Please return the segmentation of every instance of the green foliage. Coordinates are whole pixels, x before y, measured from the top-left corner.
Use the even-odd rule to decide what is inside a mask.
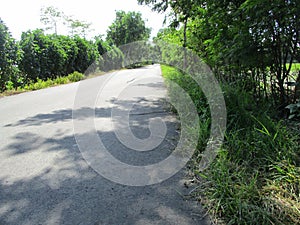
[[[87,22],[78,20],[79,19],[74,19],[74,18],[69,16],[65,16],[65,20],[69,27],[71,36],[75,36],[76,35],[80,36],[85,37],[86,33],[91,30],[90,27],[93,24]]]
[[[14,40],[11,36],[8,29],[2,20],[0,18],[0,92],[4,91],[7,87],[10,88],[14,87],[14,84],[9,80],[14,79],[12,80],[17,79],[18,70],[17,65],[20,55],[20,53],[17,45]]]
[[[182,45],[182,37],[181,39],[182,34],[182,30],[178,30],[174,28],[164,28],[159,31],[157,35],[154,39],[154,42],[160,41],[164,41],[164,42],[172,44],[176,44],[180,46]]]
[[[150,5],[152,8],[152,10],[160,12],[164,12],[168,9],[169,5],[169,1],[165,1],[149,0],[138,0],[138,3],[141,4]]]
[[[85,75],[76,71],[72,73],[67,76],[68,80],[72,82],[76,82],[81,80],[84,79],[85,76],[83,76]]]
[[[119,46],[133,42],[143,40],[145,40],[149,38],[151,30],[145,26],[145,23],[142,17],[141,13],[133,12],[129,12],[127,13],[123,11],[117,11],[116,14],[116,19],[108,29],[107,34],[107,41],[111,44],[118,46]]]
[[[110,45],[107,41],[103,41],[101,37],[96,37],[95,40],[95,44],[97,47],[98,52],[101,56],[99,60],[98,59],[99,64],[98,67],[101,71],[105,71],[105,72],[113,70],[120,69],[124,66],[124,56],[123,52],[119,48],[114,45]]]
[[[64,17],[64,13],[60,11],[56,8],[52,6],[48,6],[50,7],[45,7],[41,9],[41,15],[40,22],[44,24],[45,25],[45,29],[48,30],[53,29],[55,34],[57,34],[57,27],[59,22],[63,22],[62,21]]]
[[[105,54],[106,52],[110,51],[112,47],[108,44],[108,42],[102,40],[102,37],[96,37],[95,39],[95,43],[97,47],[98,52],[101,56]]]
[[[292,63],[291,68],[291,72],[299,72],[300,70],[300,63]],[[288,66],[287,64],[286,66]]]
[[[97,48],[97,47],[94,43],[78,36],[75,36],[74,39],[75,42],[77,47],[78,47],[78,53],[74,61],[74,70],[83,73],[87,70],[92,63],[98,59],[99,55]]]
[[[124,63],[124,55],[122,51],[117,47],[116,46],[112,46],[103,56],[103,58],[104,59],[100,60],[101,65],[99,65],[99,68],[103,71],[109,71],[113,70],[120,69],[123,67]]]
[[[198,111],[199,115],[203,116],[204,119],[206,117],[205,116],[209,115],[210,111],[209,112],[208,106],[205,95],[204,94],[198,84],[194,81],[192,77],[187,74],[182,73],[181,71],[175,68],[164,65],[162,65],[161,68],[163,76],[166,80],[167,84],[170,81],[178,83],[182,89],[183,88],[186,91],[193,101]],[[169,95],[171,95],[175,100],[178,93],[174,93],[170,92]],[[169,91],[171,91],[170,88]]]
[[[248,121],[248,126],[242,126],[240,121],[231,129],[227,131],[225,143],[217,158],[210,167],[203,174],[206,178],[207,183],[203,187],[205,195],[208,201],[206,205],[212,213],[223,219],[227,224],[299,224],[300,213],[299,188],[298,190],[300,173],[299,166],[299,150],[297,146],[297,137],[287,131],[285,126],[280,122],[275,122],[260,111],[261,114],[252,118],[252,124],[247,117],[238,119]],[[235,118],[244,116],[237,110]],[[280,169],[278,165],[285,168],[291,168],[286,170]],[[233,115],[231,125],[236,122]],[[288,172],[289,169],[293,169],[293,173]]]
[[[299,190],[300,180],[300,160],[299,135],[288,130],[282,121],[276,121],[270,117],[272,113],[270,105],[267,101],[263,101],[258,105],[253,95],[238,86],[222,85],[228,113],[228,124],[224,143],[216,158],[207,170],[199,173],[197,164],[201,159],[201,154],[206,146],[210,131],[210,114],[205,97],[197,84],[187,75],[174,68],[162,66],[162,72],[168,85],[168,80],[175,82],[187,91],[196,105],[200,118],[200,139],[192,167],[197,178],[201,180],[200,186],[190,193],[197,198],[201,198],[202,202],[219,223],[221,219],[226,224],[300,224],[300,194]],[[169,89],[169,94],[171,98],[177,99],[176,93]]]
[[[42,79],[52,78],[58,75],[64,75],[65,71],[64,70],[67,59],[67,55],[63,48],[60,44],[58,39],[53,36],[49,35],[45,35],[42,30],[37,30],[30,32],[23,33],[21,38],[20,45],[22,51],[24,55],[20,63],[20,67],[21,71],[25,74],[28,79],[32,80],[36,80],[38,77]]]
[[[20,88],[17,90],[21,91],[25,90],[26,91],[37,90],[54,86],[58,85],[65,84],[72,82],[76,82],[81,80],[85,78],[85,77],[83,74],[76,71],[66,76],[63,77],[59,76],[53,79],[48,78],[47,80],[43,80],[39,78],[37,78],[36,82],[30,82],[30,83],[25,85],[24,88]]]
[[[170,31],[166,34],[158,33],[158,39],[168,39],[175,43],[192,49],[200,55],[215,73],[220,80],[237,85],[234,83],[247,80],[248,82],[246,89],[251,91],[256,98],[260,99],[267,96],[272,98],[274,104],[281,109],[289,103],[295,103],[296,99],[290,95],[292,89],[284,84],[289,81],[295,76],[292,72],[293,62],[300,60],[299,53],[299,48],[300,42],[299,35],[300,25],[298,15],[300,11],[300,5],[294,0],[278,0],[270,2],[267,0],[259,1],[255,0],[225,1],[216,1],[210,0],[206,1],[194,0],[167,1],[151,0],[139,0],[139,4],[146,4],[151,6],[155,11],[164,11],[168,8],[173,15],[168,18],[172,21],[183,24],[176,30]]]
[[[14,83],[11,81],[7,81],[6,84],[6,90],[10,91],[13,90],[14,90]]]
[[[299,102],[294,104],[290,104],[287,106],[286,107],[289,111],[289,119],[298,118],[300,117],[300,100]]]
[[[78,71],[82,73],[86,71],[89,66],[97,59],[99,55],[95,44],[80,37],[79,36],[71,37],[59,35],[45,35],[42,30],[37,30],[33,31],[29,31],[22,34],[20,45],[24,55],[20,63],[20,69],[25,74],[27,79],[35,81],[38,78],[45,80],[48,78],[54,78],[58,76],[64,76],[75,71]]]

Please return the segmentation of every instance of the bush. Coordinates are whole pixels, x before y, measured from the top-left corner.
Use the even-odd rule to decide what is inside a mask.
[[[226,134],[226,138],[221,151],[218,156],[209,169],[201,174],[205,177],[208,185],[203,186],[205,197],[208,200],[206,205],[214,215],[222,219],[228,224],[300,224],[300,197],[299,188],[300,183],[299,136],[291,133],[284,125],[282,121],[276,121],[269,116],[273,112],[267,112],[268,104],[259,105],[254,105],[254,100],[246,93],[237,87],[225,87],[225,95],[228,112],[228,128]]]
[[[39,78],[46,81],[49,78],[54,79],[58,76],[66,76],[74,71],[85,72],[92,63],[100,57],[97,50],[97,46],[93,43],[77,36],[71,37],[60,35],[45,35],[42,30],[36,30],[34,31],[29,31],[22,34],[20,45],[23,52],[23,56],[19,66],[21,70],[28,78],[34,82]]]
[[[74,72],[65,77],[63,77],[59,76],[54,79],[51,79],[49,78],[45,81],[39,78],[38,77],[36,82],[32,82],[24,86],[24,90],[36,90],[45,88],[57,85],[66,84],[72,82],[76,82],[82,80],[84,77],[84,75],[78,72]],[[23,89],[18,89],[21,90]],[[10,83],[9,85],[11,85]]]
[[[17,66],[16,66],[19,59],[19,55],[20,53],[18,47],[18,46],[13,38],[12,38],[10,33],[8,29],[0,17],[0,92],[5,91],[6,88],[13,89],[14,85],[15,84],[10,82],[11,78],[15,78],[19,72]]]
[[[80,81],[80,80],[84,79],[85,76],[83,76],[85,75],[76,71],[72,73],[67,76],[67,79],[68,77],[69,81],[74,82]]]
[[[123,67],[124,63],[124,56],[122,52],[118,47],[114,46],[112,46],[110,50],[103,55],[103,59],[100,62],[100,66],[99,64],[100,70],[101,70],[105,72],[113,70],[121,69]]]
[[[271,117],[273,110],[268,103],[262,100],[258,106],[253,96],[241,88],[224,85],[223,89],[228,115],[228,124],[223,145],[218,155],[209,168],[202,172],[197,169],[196,164],[192,164],[196,179],[201,180],[200,188],[196,188],[191,193],[197,198],[201,199],[205,206],[217,220],[221,220],[226,224],[291,224],[300,224],[300,160],[299,133],[293,133],[286,127],[282,121],[277,121]],[[205,99],[202,92],[189,76],[173,68],[162,66],[163,76],[174,81],[187,91],[195,103],[200,117],[200,138],[193,162],[198,162],[201,158],[201,153],[205,148],[210,130],[209,121],[209,113]],[[176,98],[176,93],[169,92],[170,97]]]

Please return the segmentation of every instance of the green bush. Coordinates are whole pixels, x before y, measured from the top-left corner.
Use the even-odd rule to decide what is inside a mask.
[[[112,46],[110,50],[106,52],[103,56],[103,59],[101,59],[99,67],[100,69],[101,70],[105,72],[113,70],[121,69],[123,67],[124,63],[124,55],[121,50],[117,47],[116,46]]]
[[[14,39],[12,37],[7,27],[4,23],[0,17],[0,92],[5,91],[7,88],[11,91],[14,87],[14,82],[10,80],[15,78],[19,72],[18,67],[16,66],[18,62],[20,54],[18,46]]]
[[[66,77],[59,77],[55,78],[52,82],[53,83],[48,86],[57,85],[65,84],[69,83],[69,79]]]
[[[49,78],[45,81],[39,78],[38,77],[36,82],[32,82],[24,86],[23,90],[36,90],[45,88],[57,85],[66,84],[72,82],[76,82],[82,80],[84,77],[84,75],[78,72],[74,72],[68,75],[69,76],[63,77],[59,76],[54,79],[51,79]],[[18,89],[21,90],[23,89]]]
[[[83,76],[85,75],[76,71],[72,73],[67,76],[67,79],[68,77],[69,81],[74,82],[80,81],[80,80],[84,79],[85,76]]]
[[[20,44],[23,54],[23,56],[20,62],[19,66],[21,70],[30,80],[35,81],[39,78],[46,81],[49,78],[54,79],[58,76],[66,76],[74,71],[85,72],[92,63],[99,58],[99,55],[96,44],[92,43],[92,42],[78,36],[71,37],[60,35],[47,35],[41,30],[35,30],[22,33]]]
[[[282,122],[272,119],[267,111],[268,105],[255,105],[251,96],[236,87],[225,87],[225,95],[228,112],[228,127],[222,150],[209,169],[202,174],[210,184],[203,187],[205,196],[209,202],[206,206],[210,209],[213,214],[224,220],[226,224],[300,224],[300,194],[298,188],[300,184],[299,136],[292,134]]]

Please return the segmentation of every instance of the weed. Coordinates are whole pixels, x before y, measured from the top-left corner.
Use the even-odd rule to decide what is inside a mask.
[[[293,133],[284,125],[283,121],[272,119],[274,114],[269,104],[263,100],[258,104],[252,95],[240,88],[223,85],[224,96],[228,113],[228,123],[224,143],[217,157],[207,170],[200,172],[194,164],[193,168],[195,177],[201,180],[201,191],[193,192],[193,196],[201,200],[214,218],[227,224],[300,224],[300,161],[299,134]],[[162,66],[162,72],[164,77],[177,83],[188,92],[195,103],[200,119],[200,138],[193,162],[198,162],[201,158],[201,153],[205,148],[209,134],[210,122],[205,97],[197,85],[193,83],[190,77],[173,68]],[[169,90],[171,96],[177,96]]]

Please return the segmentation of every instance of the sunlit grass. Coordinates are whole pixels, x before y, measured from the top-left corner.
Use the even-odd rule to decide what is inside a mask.
[[[85,77],[82,73],[80,73],[75,71],[67,76],[62,77],[60,76],[53,79],[48,78],[47,80],[44,80],[37,78],[36,82],[31,82],[23,86],[19,86],[15,89],[12,83],[13,82],[9,82],[6,87],[7,90],[0,95],[1,96],[5,96],[17,94],[24,92],[42,89],[59,85],[66,84],[79,81],[86,78]]]
[[[228,113],[228,124],[223,146],[217,157],[208,169],[203,172],[198,172],[197,167],[193,167],[193,172],[199,181],[200,191],[193,191],[192,195],[202,201],[205,206],[216,220],[225,224],[287,224],[291,225],[300,224],[300,158],[299,133],[292,133],[285,125],[283,121],[277,121],[271,118],[272,110],[267,103],[256,104],[252,96],[238,87],[223,85],[224,96]],[[201,153],[205,147],[209,131],[209,113],[205,99],[199,87],[191,81],[190,77],[173,68],[166,66],[161,66],[163,75],[167,81],[171,80],[176,82],[190,94],[195,103],[200,117],[206,118],[200,127],[200,139],[198,143],[198,150],[192,161],[197,162],[201,159]],[[295,64],[293,69],[300,68],[300,64]],[[169,91],[171,95],[177,95]]]

